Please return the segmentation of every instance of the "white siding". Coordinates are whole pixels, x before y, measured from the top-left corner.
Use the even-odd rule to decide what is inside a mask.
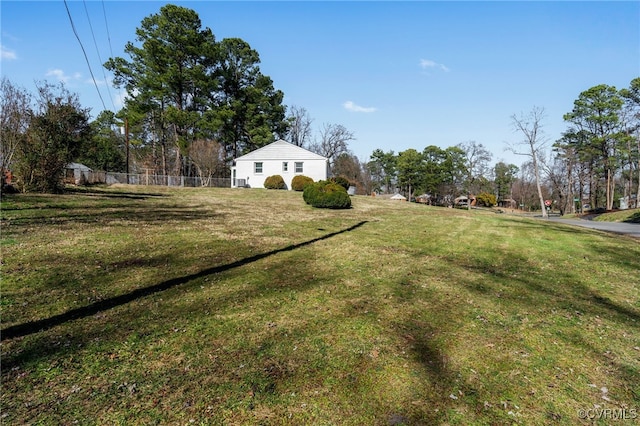
[[[294,175],[305,175],[316,181],[327,179],[328,160],[324,157],[284,141],[280,140],[236,159],[235,165],[232,169],[232,176],[235,176],[235,182],[232,178],[232,187],[237,187],[237,180],[244,179],[247,186],[254,188],[264,188],[264,182],[267,177],[274,175],[279,175],[283,177],[288,189],[291,189],[291,183]],[[262,162],[262,173],[255,173],[255,162]],[[296,163],[302,163],[302,172],[296,172]],[[287,171],[284,171],[283,162],[287,162]]]

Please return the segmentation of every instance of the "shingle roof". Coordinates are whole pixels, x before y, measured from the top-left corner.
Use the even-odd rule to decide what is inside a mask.
[[[237,158],[236,161],[242,160],[244,161],[267,160],[327,160],[327,158],[303,148],[294,145],[281,139]]]

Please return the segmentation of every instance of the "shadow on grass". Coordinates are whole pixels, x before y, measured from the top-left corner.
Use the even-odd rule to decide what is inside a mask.
[[[105,191],[107,190],[102,190],[98,187],[71,187],[65,189],[65,194],[80,194],[90,196],[95,196],[111,198],[139,199],[156,198],[167,197],[170,195],[157,193],[145,192],[121,191],[113,192],[113,190]]]
[[[47,318],[8,327],[0,331],[2,341],[18,337],[22,337],[42,331],[47,330],[64,323],[93,315],[156,293],[162,292],[190,281],[210,275],[220,273],[252,263],[279,253],[291,251],[356,229],[368,222],[362,221],[348,228],[338,231],[310,240],[246,258],[227,264],[206,269],[194,274],[171,279],[148,287],[138,289],[122,295],[99,301],[90,305],[68,311],[64,313]]]
[[[623,306],[600,294],[596,290],[585,284],[573,272],[559,269],[553,269],[546,272],[537,268],[525,257],[512,253],[504,253],[501,265],[487,265],[476,259],[475,263],[457,264],[477,276],[484,276],[486,279],[461,283],[470,290],[486,297],[495,297],[510,300],[514,306],[520,305],[524,308],[539,306],[543,302],[548,306],[591,314],[624,322],[633,327],[640,327],[640,312],[628,307]],[[593,251],[604,251],[609,257],[624,256],[625,253],[613,253],[598,247]],[[513,275],[508,268],[517,265],[517,275]]]
[[[36,226],[59,225],[67,223],[107,223],[115,221],[127,221],[152,223],[173,220],[188,220],[218,218],[220,214],[204,210],[197,210],[198,206],[191,206],[187,208],[170,205],[158,205],[150,211],[148,207],[133,208],[129,205],[116,204],[104,206],[93,206],[89,209],[90,213],[78,207],[68,207],[56,206],[51,208],[63,211],[79,211],[75,213],[64,213],[53,217],[49,215],[12,218],[2,218],[10,226]]]
[[[451,271],[461,269],[464,278],[451,283],[452,289],[459,289],[471,295],[470,300],[480,298],[482,302],[467,306],[465,299],[451,300],[449,305],[442,300],[444,292],[424,297],[430,303],[420,305],[420,299],[413,299],[409,291],[405,291],[407,307],[422,306],[421,310],[409,310],[398,322],[397,333],[405,339],[416,360],[420,362],[425,377],[423,393],[430,402],[428,411],[407,404],[401,417],[409,424],[441,424],[445,422],[475,423],[472,419],[484,419],[478,424],[511,424],[506,409],[502,410],[498,402],[509,398],[496,399],[496,395],[510,392],[511,386],[489,379],[477,379],[467,370],[448,362],[448,354],[456,355],[456,349],[448,347],[448,334],[454,342],[458,327],[462,328],[471,321],[477,322],[478,328],[487,327],[487,333],[497,338],[497,345],[513,350],[522,347],[519,324],[513,318],[533,312],[533,317],[542,319],[536,328],[558,340],[564,339],[566,345],[578,353],[587,352],[599,366],[606,366],[619,375],[618,380],[637,394],[639,373],[633,361],[609,352],[600,345],[602,337],[594,337],[594,341],[588,341],[589,332],[583,328],[602,317],[633,334],[640,328],[640,310],[616,296],[609,297],[608,286],[629,285],[632,289],[637,278],[630,275],[627,283],[611,276],[611,283],[584,279],[579,270],[560,266],[570,257],[562,251],[551,252],[549,261],[557,259],[559,264],[550,267],[539,259],[531,259],[520,253],[506,250],[485,257],[482,250],[469,251],[469,256],[439,257],[449,262]],[[634,249],[620,251],[615,244],[605,242],[586,247],[583,254],[589,259],[595,258],[622,265],[629,271],[640,270],[640,252]],[[575,229],[559,224],[531,221],[517,224],[517,229],[528,228],[526,232],[534,234],[539,230],[552,229],[564,238],[568,235],[596,235],[598,231],[579,228]],[[511,367],[515,371],[522,366],[516,357],[510,359],[508,355],[497,354],[487,362],[493,374],[508,376]],[[525,406],[536,400],[532,395],[523,395],[514,401]],[[583,321],[583,325],[559,325],[547,322],[547,321]],[[549,419],[555,417],[561,408],[551,406],[545,410]],[[547,348],[533,346],[533,353],[543,358]],[[538,240],[543,244],[555,244],[552,236]],[[483,353],[484,340],[479,344],[472,353]],[[483,310],[496,318],[476,317],[476,313],[484,314]],[[578,257],[585,267],[598,268],[597,264],[592,265]],[[428,271],[426,267],[424,282],[429,284]],[[479,342],[469,341],[467,345],[472,348]],[[526,345],[535,345],[535,337]],[[434,407],[440,408],[438,413],[433,412]],[[531,369],[528,374],[536,375]]]
[[[207,219],[220,216],[220,213],[214,213],[200,205],[194,205],[184,206],[171,201],[169,195],[160,194],[128,192],[124,193],[104,192],[80,192],[71,195],[66,198],[44,194],[17,194],[14,199],[3,200],[1,221],[6,235],[15,232],[20,232],[20,227],[63,225],[69,223],[109,223],[115,221],[128,221],[148,223],[181,220]],[[160,200],[150,205],[148,199]]]
[[[625,220],[623,221],[626,223],[631,223],[640,224],[640,211],[638,212],[637,212],[632,215]]]
[[[13,194],[3,195],[2,199],[3,205],[2,209],[6,211],[20,211],[50,209],[64,209],[85,208],[79,204],[75,205],[72,203],[80,203],[80,199],[63,198],[58,194],[54,195],[50,194],[34,194],[30,193],[26,194],[18,193],[20,194]],[[92,191],[76,190],[66,191],[61,195],[87,197],[93,202],[99,199],[111,200],[115,199],[130,200],[142,200],[166,198],[170,196],[166,194],[150,193],[122,192]]]

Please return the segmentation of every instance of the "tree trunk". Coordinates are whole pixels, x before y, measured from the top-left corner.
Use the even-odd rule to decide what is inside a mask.
[[[544,199],[541,188],[540,181],[539,172],[539,168],[537,158],[535,151],[533,146],[532,148],[532,161],[533,163],[536,182],[536,185],[540,203],[542,210],[542,214],[543,218],[547,218],[548,216],[546,207],[544,203]]]
[[[181,176],[183,175],[182,170],[182,156],[181,156],[179,148],[176,147],[176,151],[175,168],[175,172],[174,172],[176,176]]]
[[[568,191],[568,201],[571,206],[570,211],[573,215],[576,213],[575,202],[574,200],[575,198],[573,180],[573,176],[572,169],[573,169],[571,160],[569,160],[567,164],[567,169]]]
[[[595,183],[594,173],[593,168],[593,164],[590,164],[589,169],[589,186],[590,204],[590,208],[593,209],[597,207],[597,200],[598,202],[597,193],[598,191],[597,186]]]
[[[631,136],[629,133],[628,144],[627,142],[628,162],[629,172],[628,183],[628,187],[625,183],[625,188],[623,196],[627,199],[627,208],[631,208],[630,203],[631,205],[631,195],[633,191],[633,182],[634,174],[633,167],[634,169],[633,156],[633,150],[631,140]]]
[[[166,147],[165,142],[161,143],[161,152],[162,170],[162,174],[163,176],[167,176],[167,162]]]
[[[637,168],[636,168],[638,180],[637,181],[637,186],[636,190],[637,190],[635,207],[640,209],[640,136],[637,140],[638,144],[638,157]]]
[[[636,188],[636,209],[640,208],[640,137],[639,135],[637,139],[638,145],[638,166],[636,169],[638,173],[638,185]],[[629,195],[629,204],[631,204],[631,195]]]

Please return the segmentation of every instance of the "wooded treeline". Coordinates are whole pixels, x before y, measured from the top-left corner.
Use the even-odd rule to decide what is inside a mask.
[[[640,78],[636,78],[631,81],[629,88],[618,90],[613,86],[599,85],[582,92],[574,104],[573,110],[564,115],[564,119],[570,126],[560,139],[553,144],[554,156],[549,168],[549,177],[558,198],[566,207],[576,197],[580,199],[588,198],[592,207],[603,207],[611,210],[621,198],[626,200],[627,205],[636,206],[640,197]]]
[[[629,87],[619,90],[612,86],[602,84],[579,93],[572,110],[563,116],[568,127],[559,140],[549,141],[543,131],[545,115],[544,108],[534,107],[530,113],[520,117],[512,116],[513,127],[523,138],[521,142],[506,147],[514,153],[528,157],[521,167],[500,162],[490,167],[492,154],[481,145],[473,141],[445,149],[429,145],[421,152],[411,149],[397,153],[374,150],[367,165],[370,181],[369,186],[374,190],[385,192],[401,191],[410,197],[414,194],[428,194],[433,203],[447,206],[456,195],[489,193],[495,196],[498,203],[530,209],[542,209],[543,200],[552,200],[553,208],[562,212],[579,212],[585,209],[601,208],[605,209],[638,207],[640,196],[640,78],[634,78]],[[536,193],[536,184],[540,184],[540,194]]]
[[[144,168],[156,174],[191,176],[196,168],[208,168],[201,161],[213,155],[221,155],[217,162],[222,165],[228,160],[285,136],[288,127],[282,102],[284,93],[275,89],[271,78],[261,73],[259,54],[240,38],[230,38],[217,41],[210,28],[203,28],[196,11],[173,5],[166,5],[161,8],[159,13],[145,18],[136,32],[136,43],[128,42],[124,49],[130,59],[117,57],[108,60],[104,67],[113,72],[115,86],[126,90],[125,106],[117,115],[120,120],[127,121],[130,139]],[[226,168],[221,167],[216,174],[226,173]]]
[[[199,177],[204,181],[213,177],[229,177],[231,163],[234,158],[281,138],[290,140],[326,156],[333,162],[337,156],[346,151],[353,134],[340,124],[324,124],[317,137],[312,138],[309,116],[304,108],[294,106],[287,117],[283,91],[275,89],[272,79],[261,72],[259,54],[240,38],[229,38],[217,41],[211,29],[203,28],[198,14],[190,9],[169,4],[162,7],[159,12],[144,19],[136,30],[135,42],[128,42],[124,49],[129,58],[112,57],[103,65],[114,74],[114,85],[126,92],[120,112],[104,111],[91,123],[89,110],[80,105],[77,95],[71,93],[62,85],[54,86],[44,82],[36,83],[37,96],[2,79],[2,177],[11,170],[14,184],[24,191],[57,191],[61,189],[64,166],[73,160],[97,170],[160,175]],[[54,117],[64,108],[75,111],[81,122],[76,129],[65,127],[55,135],[35,129],[41,117]],[[31,142],[36,140],[42,146],[37,149]]]
[[[357,187],[360,194],[401,192],[410,198],[424,194],[430,204],[451,205],[458,196],[476,196],[488,205],[499,203],[511,208],[540,209],[545,199],[554,200],[553,207],[563,212],[580,211],[584,205],[609,209],[623,205],[636,207],[640,189],[640,77],[632,80],[629,87],[621,90],[602,84],[583,91],[574,102],[574,108],[563,116],[568,128],[556,142],[544,136],[544,109],[536,107],[528,115],[512,117],[512,125],[522,140],[507,147],[525,160],[520,167],[503,162],[492,163],[492,153],[474,140],[446,148],[430,145],[421,150],[411,149],[396,153],[375,149],[366,161],[351,154],[348,144],[356,136],[341,124],[324,124],[313,134],[312,119],[304,107],[283,105],[284,93],[274,87],[272,79],[260,71],[260,55],[239,37],[217,41],[211,29],[203,27],[197,12],[170,4],[143,20],[135,33],[135,41],[127,43],[124,49],[129,58],[112,57],[103,65],[114,74],[114,85],[126,93],[120,112],[103,111],[91,122],[89,113],[65,87],[38,82],[35,95],[3,78],[1,86],[1,170],[12,172],[21,191],[60,191],[65,165],[74,160],[97,170],[179,176],[229,177],[232,159],[281,138],[330,158],[332,175],[345,177]]]

